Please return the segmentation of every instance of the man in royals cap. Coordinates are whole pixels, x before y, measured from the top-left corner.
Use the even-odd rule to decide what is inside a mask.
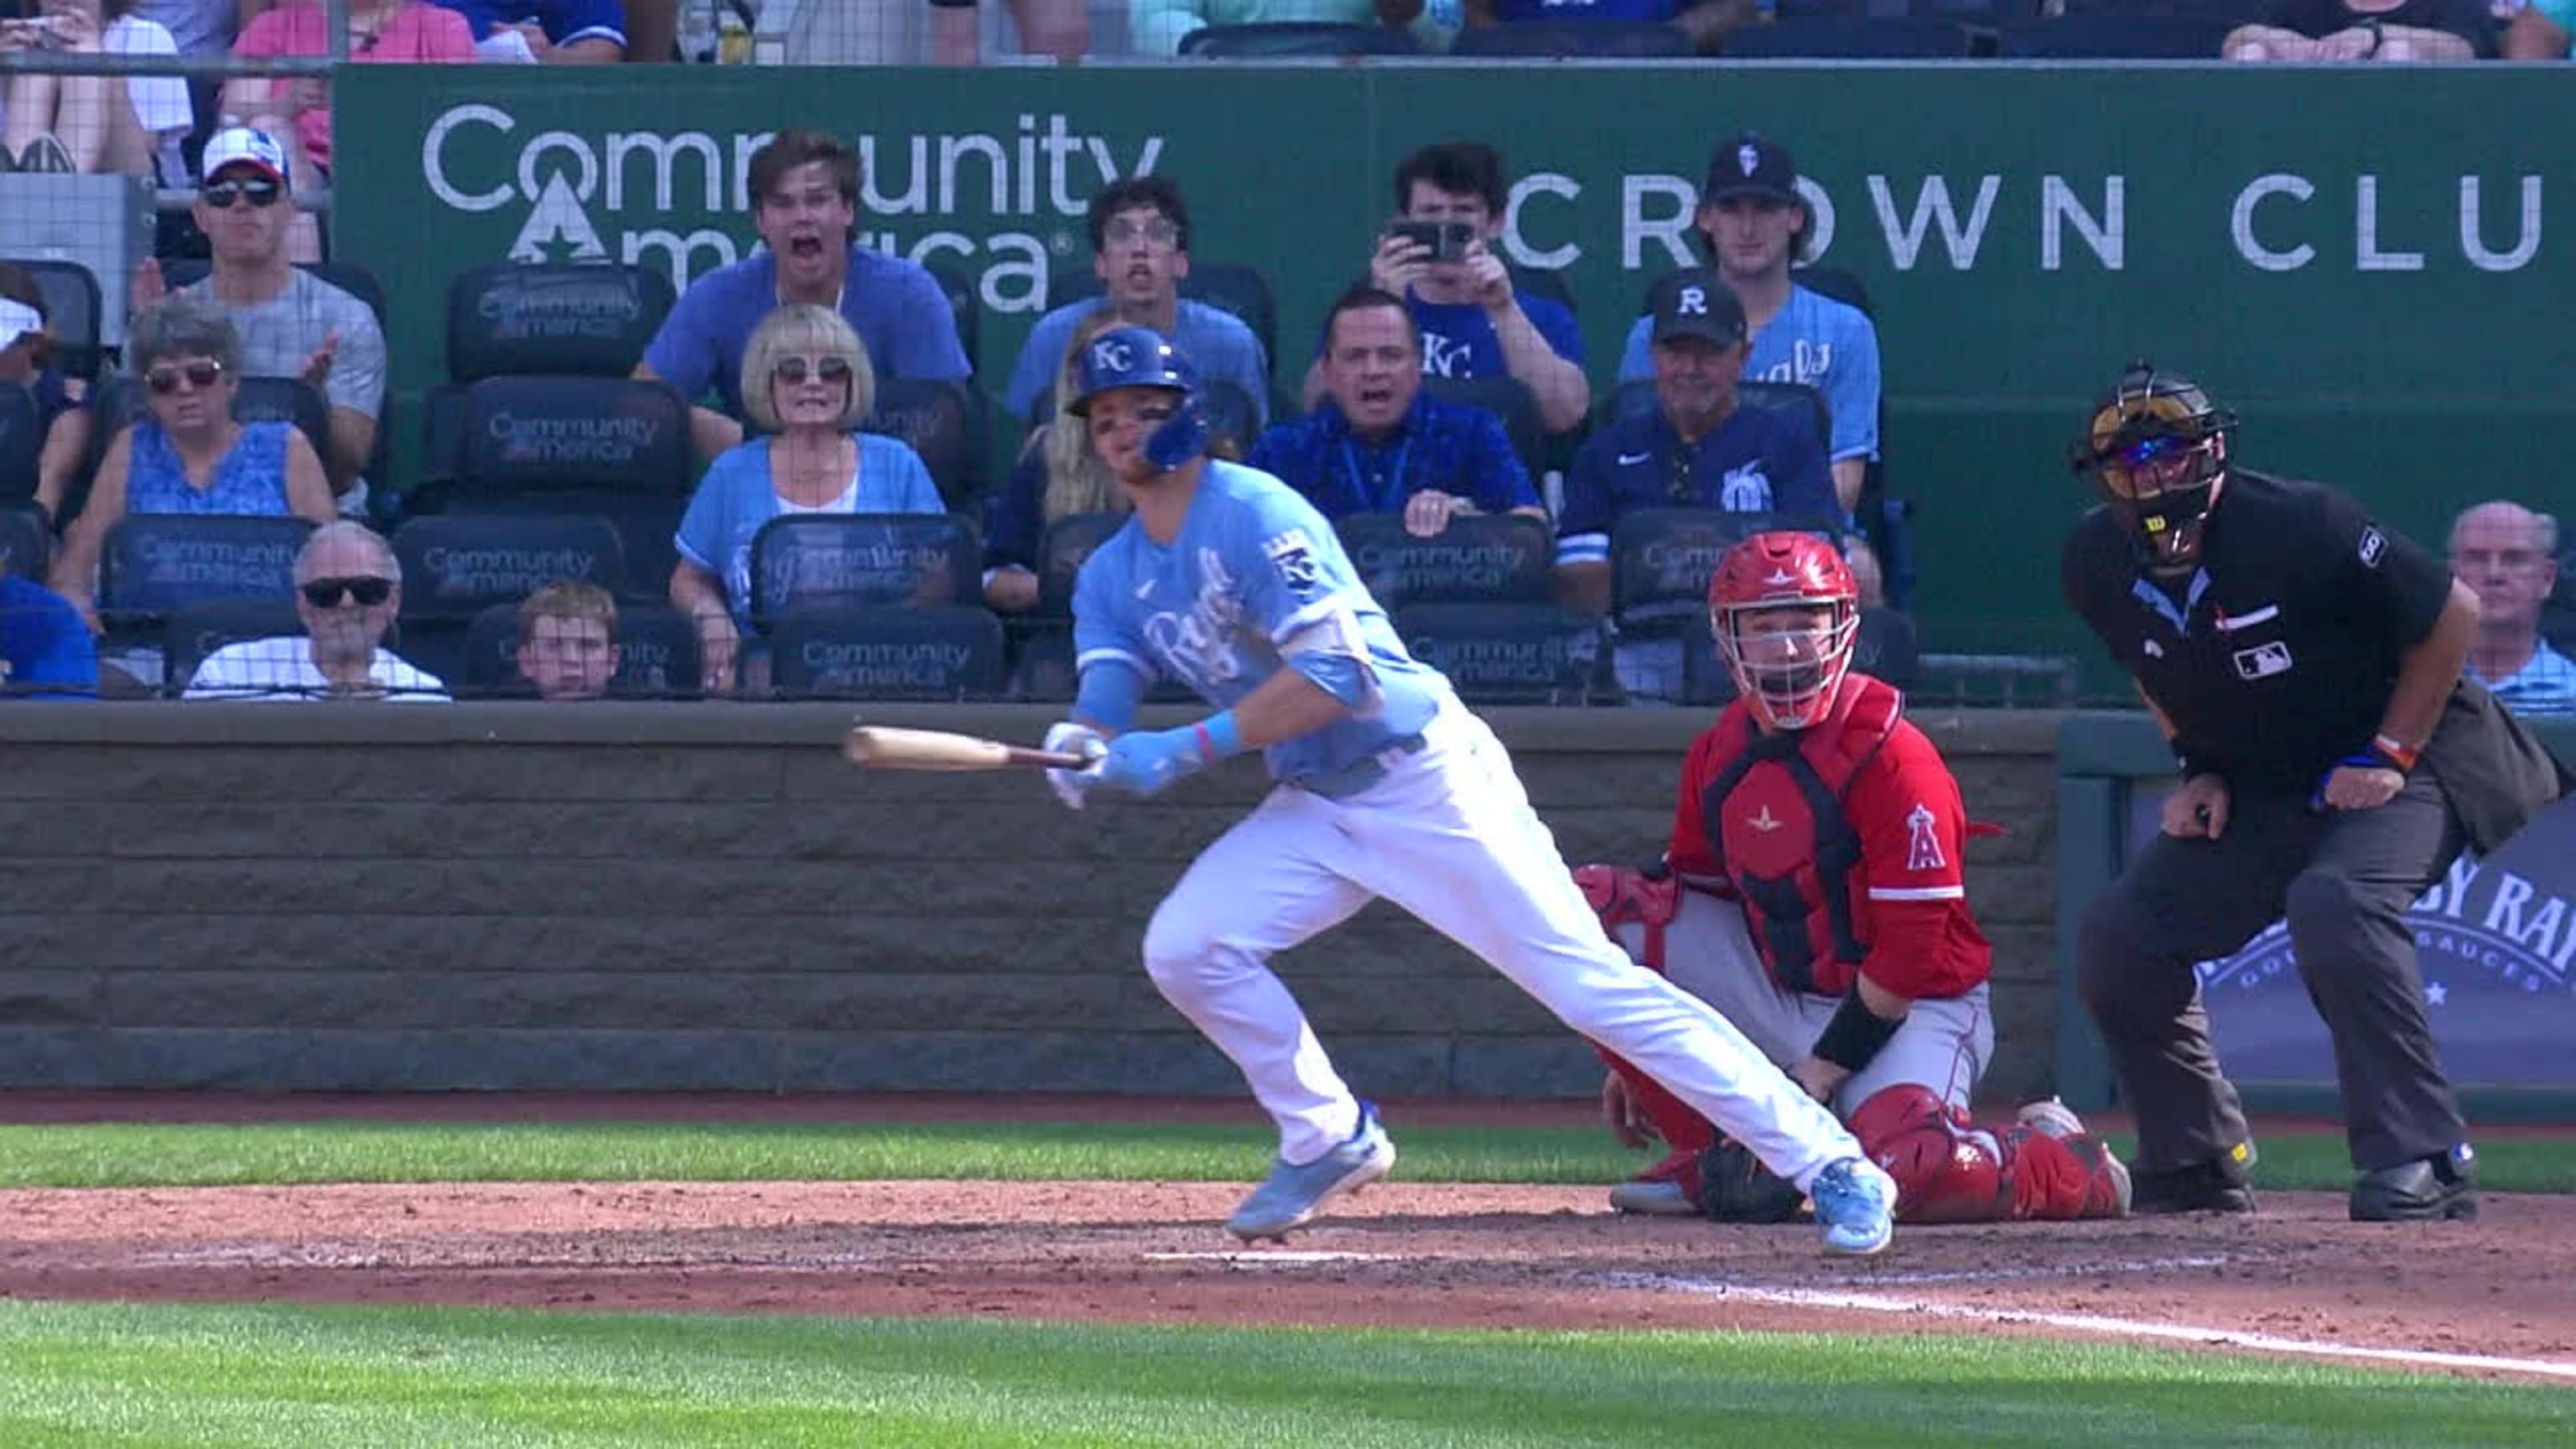
[[[343,515],[363,514],[367,493],[362,471],[372,451],[385,388],[386,348],[380,324],[368,303],[294,265],[288,242],[297,213],[292,194],[296,176],[287,147],[269,131],[231,126],[210,137],[202,157],[200,190],[191,214],[210,242],[209,276],[181,290],[224,311],[241,339],[244,371],[253,376],[300,377],[322,391],[329,406],[329,444],[324,463]],[[136,310],[158,301],[170,291],[155,259],[140,264],[131,285]]]
[[[1751,344],[1743,375],[1750,380],[1793,382],[1818,387],[1826,397],[1833,426],[1829,455],[1837,495],[1848,513],[1858,502],[1868,463],[1878,456],[1880,365],[1875,327],[1863,311],[1792,281],[1792,265],[1808,256],[1816,240],[1817,221],[1788,148],[1766,135],[1748,132],[1720,143],[1712,154],[1694,220],[1715,270],[1741,302]],[[1640,318],[1628,337],[1619,373],[1622,383],[1655,376],[1647,318]]]

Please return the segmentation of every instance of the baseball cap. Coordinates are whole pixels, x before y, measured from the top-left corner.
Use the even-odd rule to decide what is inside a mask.
[[[244,127],[232,127],[220,131],[210,138],[204,149],[200,171],[201,182],[211,182],[227,165],[250,164],[283,184],[292,186],[287,155],[277,139],[265,131]]]
[[[45,320],[37,310],[11,298],[0,296],[0,352],[12,347],[25,336],[45,336]]]
[[[1649,303],[1653,319],[1650,341],[1657,344],[1683,337],[1699,338],[1726,348],[1747,337],[1747,321],[1738,297],[1711,269],[1697,268],[1674,273],[1658,281]]]
[[[1779,143],[1752,131],[1719,145],[1712,156],[1700,198],[1703,203],[1713,203],[1734,195],[1762,195],[1794,204],[1800,200],[1795,188],[1797,173],[1791,153]]]

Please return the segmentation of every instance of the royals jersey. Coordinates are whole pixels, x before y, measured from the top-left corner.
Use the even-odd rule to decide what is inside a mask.
[[[1088,557],[1074,589],[1078,669],[1112,661],[1134,667],[1144,679],[1175,679],[1219,709],[1230,707],[1288,665],[1287,657],[1311,650],[1348,657],[1363,671],[1365,694],[1351,716],[1305,736],[1270,746],[1264,756],[1274,777],[1291,782],[1340,770],[1422,730],[1452,694],[1446,677],[1409,655],[1380,606],[1362,585],[1328,522],[1300,495],[1267,473],[1210,458],[1179,532],[1169,545],[1154,542],[1134,516]]]

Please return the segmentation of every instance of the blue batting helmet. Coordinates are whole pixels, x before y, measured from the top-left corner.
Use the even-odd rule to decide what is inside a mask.
[[[1091,399],[1113,388],[1144,386],[1170,390],[1179,393],[1179,410],[1145,439],[1144,454],[1157,468],[1170,472],[1204,453],[1211,429],[1199,390],[1195,369],[1183,352],[1152,329],[1128,325],[1103,332],[1084,346],[1078,364],[1078,390],[1067,411],[1087,417]]]

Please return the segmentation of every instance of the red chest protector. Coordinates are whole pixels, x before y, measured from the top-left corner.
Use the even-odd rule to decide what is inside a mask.
[[[1730,709],[1722,721],[1718,757],[1728,762],[1701,792],[1701,818],[1718,858],[1747,906],[1754,939],[1779,985],[1788,990],[1839,997],[1851,988],[1868,949],[1854,927],[1855,872],[1862,862],[1861,840],[1845,814],[1842,801],[1854,779],[1882,747],[1902,711],[1899,691],[1874,678],[1853,673],[1847,679],[1829,716],[1803,731],[1767,734],[1757,729],[1745,707]]]

